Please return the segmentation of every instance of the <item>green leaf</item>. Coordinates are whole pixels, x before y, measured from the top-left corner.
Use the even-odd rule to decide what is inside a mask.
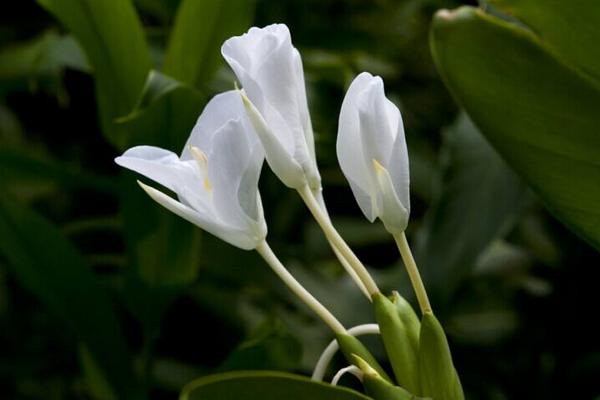
[[[251,336],[239,345],[218,368],[219,372],[239,370],[274,369],[290,370],[297,369],[302,355],[302,346],[298,339],[285,329],[280,320],[267,319],[260,324],[256,330]]]
[[[419,234],[415,255],[421,272],[430,292],[441,299],[435,303],[446,304],[447,300],[465,278],[469,276],[479,255],[494,239],[507,232],[515,220],[516,214],[521,210],[524,198],[525,187],[479,132],[465,114],[461,114],[455,124],[444,133],[443,160],[443,167],[440,179],[440,187]]]
[[[544,46],[551,50],[557,57],[600,83],[600,47],[597,42],[600,37],[600,9],[596,0],[579,0],[575,3],[562,0],[487,0],[492,4],[524,23],[538,35]]]
[[[134,108],[128,115],[117,119],[116,123],[127,131],[127,145],[152,145],[170,149],[176,152],[180,151],[185,143],[202,109],[204,102],[204,96],[195,89],[157,71],[152,70],[149,74],[146,83]]]
[[[452,359],[448,343],[442,327],[435,316],[430,313],[424,313],[421,323],[420,340],[418,359],[418,364],[421,386],[421,394],[436,400],[463,400],[464,396],[458,375],[453,365]]]
[[[23,185],[23,183],[35,183],[46,182],[55,183],[68,188],[86,188],[109,194],[115,194],[117,186],[111,178],[81,170],[69,165],[65,165],[61,162],[42,155],[35,154],[31,154],[25,149],[5,147],[0,149],[0,181],[7,185]]]
[[[420,394],[419,376],[417,370],[417,349],[411,339],[411,335],[400,317],[396,305],[385,296],[380,293],[372,296],[376,320],[380,327],[381,335],[386,351],[397,381],[400,385],[413,393]]]
[[[368,400],[368,397],[349,389],[342,387],[337,387],[313,381],[303,376],[273,371],[243,371],[209,376],[198,379],[187,385],[183,390],[180,397],[181,400],[231,400],[235,399],[252,400],[307,400]]]
[[[63,319],[69,328],[75,332],[77,338],[81,341],[115,393],[121,398],[134,399],[143,399],[144,395],[140,385],[132,370],[131,358],[110,300],[106,293],[98,284],[89,266],[79,253],[50,222],[2,195],[0,199],[0,252],[5,258],[9,267],[24,287],[35,294],[46,307]]]
[[[173,29],[170,38],[164,65],[163,71],[181,81],[197,87],[204,87],[215,72],[221,60],[220,48],[224,40],[231,36],[243,33],[251,22],[254,9],[254,0],[232,0],[228,1],[216,0],[183,0],[178,9]]]
[[[106,137],[115,145],[122,148],[126,146],[126,142],[122,136],[122,131],[113,126],[113,120],[130,112],[137,100],[151,66],[150,54],[141,23],[134,8],[129,0],[37,0],[40,4],[53,14],[75,37],[83,49],[94,72],[96,87],[96,91],[103,131]]]
[[[200,262],[201,229],[165,209],[153,201],[135,182],[130,172],[124,172],[122,182],[121,211],[128,254],[132,268],[129,272],[125,294],[126,300],[133,313],[149,328],[158,326],[163,313],[173,300],[196,279]]]
[[[56,75],[64,67],[85,71],[90,69],[81,50],[71,35],[60,36],[55,32],[49,31],[27,41],[13,44],[0,50],[0,80],[25,79],[31,79],[38,76]]]
[[[470,7],[463,7],[454,12],[442,11],[435,17],[431,34],[431,46],[437,66],[447,86],[490,142],[516,172],[522,176],[546,204],[556,217],[596,247],[600,248],[600,160],[597,153],[600,146],[598,103],[600,105],[600,91],[591,85],[589,79],[583,77],[552,55],[534,33]]]

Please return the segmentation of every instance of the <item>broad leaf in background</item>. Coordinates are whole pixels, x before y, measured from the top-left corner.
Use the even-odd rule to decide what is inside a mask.
[[[171,149],[177,152],[183,147],[204,105],[204,96],[197,90],[157,71],[153,70],[149,73],[146,83],[138,101],[132,111],[127,115],[116,120],[117,124],[126,129],[128,138],[127,145],[151,145]]]
[[[83,49],[93,70],[96,84],[96,92],[104,135],[117,147],[126,148],[128,143],[126,136],[113,124],[113,120],[130,112],[138,99],[151,66],[150,55],[141,24],[134,8],[129,0],[38,0],[40,4],[52,13],[75,37]]]
[[[507,22],[470,7],[463,7],[455,11],[440,11],[435,17],[431,33],[431,45],[435,61],[448,88],[495,148],[515,171],[530,185],[556,217],[596,247],[600,248],[600,165],[600,136],[597,131],[600,124],[600,90],[562,59],[557,59],[535,33],[518,25]],[[544,14],[544,2],[540,2],[539,12]],[[569,35],[572,41],[578,41],[576,36]]]
[[[123,186],[121,202],[121,212],[124,223],[124,233],[132,269],[130,269],[126,289],[125,299],[136,316],[150,329],[157,327],[166,308],[177,295],[196,279],[200,261],[201,230],[194,225],[160,207],[138,187],[131,173],[125,172],[121,181]]]
[[[13,86],[25,84],[31,86],[35,85],[44,78],[57,78],[62,69],[67,67],[88,72],[89,66],[80,48],[72,36],[68,35],[60,35],[52,31],[48,31],[30,40],[9,46],[0,50],[0,80],[2,84],[0,88],[0,93],[4,92],[7,88],[14,89]]]
[[[516,215],[521,207],[525,189],[522,183],[473,125],[466,115],[462,114],[453,126],[444,134],[443,160],[444,164],[437,195],[426,217],[425,222],[420,232],[416,255],[418,264],[431,293],[437,296],[448,298],[462,281],[470,274],[480,253],[495,239],[507,230],[514,223]],[[438,304],[448,304],[448,301],[439,301]]]
[[[181,81],[197,87],[205,87],[222,61],[220,48],[225,39],[233,35],[238,35],[245,32],[252,20],[254,12],[254,0],[183,0],[178,8],[173,29],[171,33],[163,70],[166,73]]]
[[[281,370],[293,370],[298,369],[303,350],[302,345],[297,338],[287,331],[283,323],[279,319],[268,318],[262,322],[250,336],[235,349],[219,367],[217,372],[221,372],[239,370],[262,370],[266,369]]]
[[[210,376],[197,379],[186,386],[181,393],[180,400],[220,400],[233,399],[256,400],[308,400],[368,400],[368,397],[349,389],[342,387],[337,387],[313,381],[303,376],[271,371],[249,371],[247,372],[236,372]]]
[[[579,0],[575,2],[560,0],[488,0],[489,3],[529,26],[536,34],[547,48],[561,60],[590,76],[600,84],[600,47],[597,42],[600,37],[600,9],[596,0]]]
[[[89,355],[111,386],[112,390],[119,398],[134,399],[143,399],[144,395],[140,385],[132,369],[132,361],[109,297],[98,284],[88,264],[78,251],[72,246],[52,224],[33,212],[18,205],[3,194],[0,198],[0,252],[7,261],[6,265],[10,267],[23,286],[35,294],[45,306],[61,317],[88,351]]]

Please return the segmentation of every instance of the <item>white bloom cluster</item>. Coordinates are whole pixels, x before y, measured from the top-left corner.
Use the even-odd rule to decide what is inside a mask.
[[[179,201],[151,187],[141,184],[152,198],[168,209],[214,235],[242,249],[254,249],[266,238],[267,230],[257,185],[264,156],[274,172],[286,186],[299,190],[308,186],[313,193],[321,190],[321,181],[316,160],[313,132],[307,101],[302,62],[298,50],[293,46],[288,28],[281,23],[261,28],[251,28],[246,34],[228,39],[223,45],[221,51],[243,87],[243,91],[231,91],[217,95],[209,102],[199,118],[180,156],[163,149],[147,146],[133,147],[115,160],[118,164],[148,177],[175,193]],[[378,217],[391,234],[404,232],[409,218],[409,187],[408,158],[401,115],[397,107],[385,97],[382,79],[365,72],[357,76],[350,86],[341,107],[337,144],[338,160],[362,211],[372,223]]]

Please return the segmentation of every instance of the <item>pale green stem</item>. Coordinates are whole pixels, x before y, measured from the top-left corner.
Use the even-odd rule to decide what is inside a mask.
[[[294,278],[280,261],[269,246],[266,241],[262,241],[255,249],[264,259],[272,269],[296,296],[301,300],[323,320],[332,330],[335,334],[346,334],[346,330],[342,324],[315,298]]]
[[[328,241],[336,257],[339,261],[345,270],[356,284],[368,300],[371,301],[371,297],[367,289],[356,272],[347,260],[332,242],[328,238]],[[324,213],[327,218],[329,224],[331,224],[331,220],[327,211],[325,203],[319,188],[318,192],[317,190],[311,190],[311,194],[316,201],[320,206]]]
[[[370,296],[380,293],[376,284],[360,260],[359,260],[334,227],[331,222],[314,197],[309,187],[306,185],[298,190],[298,192],[328,239],[337,249],[350,265],[362,283],[366,288]]]
[[[431,306],[422,280],[408,243],[404,232],[393,235],[397,245],[414,290],[422,313],[423,314],[432,312]]]

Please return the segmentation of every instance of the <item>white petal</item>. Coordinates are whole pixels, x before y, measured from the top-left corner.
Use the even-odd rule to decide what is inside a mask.
[[[261,114],[243,92],[240,92],[248,117],[252,124],[254,129],[260,140],[264,149],[267,161],[272,170],[285,185],[291,188],[299,188],[306,184],[306,180],[304,172],[300,164],[297,163],[295,159],[290,156],[276,135],[267,124]]]
[[[408,223],[409,217],[409,212],[403,205],[397,196],[389,173],[385,167],[384,167],[375,160],[373,160],[373,167],[376,172],[379,190],[377,215],[383,222],[385,227],[390,233],[395,234],[404,232]]]
[[[138,182],[150,197],[157,202],[170,211],[192,223],[204,230],[235,246],[247,250],[252,250],[265,238],[258,238],[250,236],[246,232],[233,228],[221,225],[213,220],[209,214],[205,215],[153,188],[140,182]]]
[[[209,157],[208,169],[210,179],[213,183],[215,208],[218,210],[220,218],[234,225],[243,227],[259,215],[257,208],[256,200],[261,163],[253,153],[256,149],[252,148],[240,123],[235,121],[231,121],[216,133],[214,137],[213,150]],[[243,180],[244,184],[243,204],[239,195]]]
[[[239,95],[234,89],[217,95],[212,98],[205,107],[197,121],[183,149],[181,157],[184,160],[191,160],[192,156],[189,149],[193,146],[198,148],[208,155],[211,152],[212,140],[214,134],[223,126],[228,122],[232,120],[241,120],[245,127],[251,127],[250,123],[246,115],[245,110]]]
[[[194,161],[181,161],[175,153],[160,148],[149,146],[138,146],[128,150],[121,156],[116,158],[115,162],[119,165],[139,173],[151,179],[172,191],[176,193],[181,200],[197,209],[207,211],[211,209],[208,193],[202,186],[202,178]]]
[[[363,153],[366,164],[375,158],[379,163],[386,164],[390,156],[393,142],[395,138],[396,132],[392,131],[388,114],[388,101],[385,96],[383,82],[380,77],[373,77],[365,89],[359,96],[358,103],[361,139],[363,147]]]
[[[222,48],[222,54],[235,72],[247,95],[258,111],[274,137],[270,142],[278,141],[277,147],[285,151],[285,156],[294,159],[302,168],[312,186],[320,186],[320,177],[316,164],[313,133],[308,110],[302,65],[299,53],[293,46],[288,28],[284,25],[272,25],[261,29],[252,28],[244,35],[227,40]],[[272,168],[276,168],[271,161],[276,157],[268,155],[270,149],[266,148],[267,156]],[[276,174],[281,177],[286,172],[274,170]],[[278,157],[284,157],[281,153]]]
[[[393,145],[392,153],[386,167],[390,175],[396,194],[408,212],[410,212],[410,185],[409,160],[403,125],[401,119],[397,128],[397,134],[396,139]]]
[[[376,216],[371,203],[371,197],[376,195],[376,184],[371,170],[372,166],[371,162],[367,163],[363,153],[362,141],[360,131],[360,125],[359,112],[357,103],[362,93],[373,78],[371,74],[365,72],[358,75],[350,85],[343,101],[339,117],[338,132],[336,147],[338,160],[341,168],[352,189],[360,208],[368,219],[373,221]]]

